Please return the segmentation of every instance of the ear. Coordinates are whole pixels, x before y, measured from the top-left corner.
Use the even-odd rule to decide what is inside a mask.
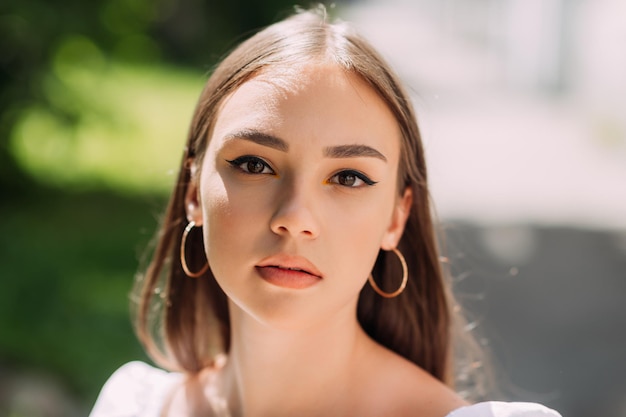
[[[410,213],[413,202],[413,193],[411,187],[407,186],[404,191],[403,195],[397,199],[389,226],[384,235],[381,244],[381,249],[385,250],[389,250],[396,248],[402,236],[408,218]]]
[[[202,207],[200,202],[199,183],[199,175],[197,171],[197,167],[193,158],[186,161],[186,165],[190,170],[190,180],[185,195],[185,205],[186,217],[189,222],[193,221],[196,226],[201,226],[203,223]]]

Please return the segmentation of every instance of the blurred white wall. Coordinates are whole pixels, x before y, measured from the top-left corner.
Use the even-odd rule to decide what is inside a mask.
[[[350,6],[347,16],[386,56],[413,92],[428,154],[433,192],[438,212],[444,217],[491,224],[517,222],[626,230],[626,22],[626,2],[618,0],[372,0]]]

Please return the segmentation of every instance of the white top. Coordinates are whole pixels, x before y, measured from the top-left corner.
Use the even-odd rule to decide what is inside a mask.
[[[160,413],[169,394],[176,384],[181,383],[184,375],[177,373],[170,373],[153,367],[142,362],[130,362],[118,369],[105,384],[89,417],[159,417]],[[450,413],[445,417],[561,417],[560,414],[539,404],[529,403],[484,402],[460,408]]]

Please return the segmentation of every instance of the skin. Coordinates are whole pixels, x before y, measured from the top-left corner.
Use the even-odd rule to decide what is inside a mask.
[[[440,417],[465,404],[449,389],[410,362],[374,342],[361,330],[356,317],[357,298],[374,264],[378,251],[394,249],[401,237],[413,197],[410,188],[398,194],[397,177],[401,135],[393,115],[376,93],[363,80],[331,64],[304,64],[300,67],[261,73],[238,88],[222,104],[202,165],[197,167],[186,200],[188,218],[203,226],[206,254],[213,273],[229,299],[233,343],[226,364],[220,369],[207,371],[175,392],[168,408],[170,415],[213,415],[211,393],[227,399],[231,415],[252,417],[273,416],[414,415]],[[315,273],[316,277],[295,274],[311,284],[303,288],[287,288],[264,279],[279,274],[274,266],[259,268],[265,264],[279,264],[287,258]]]

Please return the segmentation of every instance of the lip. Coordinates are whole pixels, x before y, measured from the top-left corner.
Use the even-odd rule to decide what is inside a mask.
[[[303,257],[284,254],[279,254],[264,259],[258,264],[255,267],[261,277],[266,281],[274,285],[287,288],[298,289],[307,288],[317,283],[323,279],[321,272],[309,261]]]

